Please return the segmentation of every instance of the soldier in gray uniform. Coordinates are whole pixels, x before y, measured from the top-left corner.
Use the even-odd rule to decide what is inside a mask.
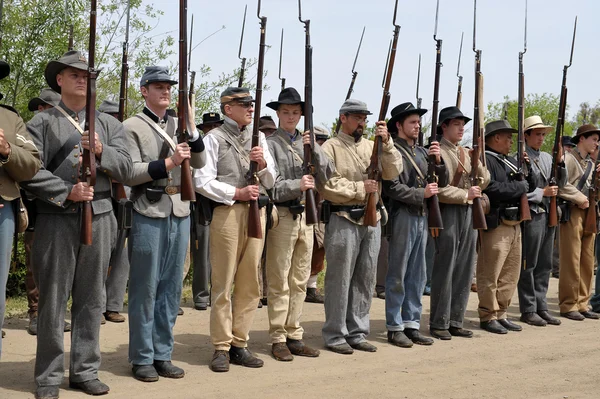
[[[119,114],[119,103],[109,100],[104,100],[100,105],[98,108],[98,111],[104,113],[108,114],[116,118],[118,118]]]
[[[32,250],[34,276],[39,290],[38,333],[35,374],[37,398],[57,398],[64,373],[63,327],[68,298],[72,297],[71,319],[72,323],[69,380],[70,387],[95,395],[107,393],[110,388],[98,380],[98,369],[100,365],[99,333],[102,314],[102,295],[108,269],[110,253],[116,236],[116,222],[110,197],[111,177],[123,182],[132,171],[132,163],[127,148],[122,125],[112,117],[96,112],[95,153],[97,166],[95,187],[79,181],[80,152],[89,148],[89,133],[83,131],[86,112],[87,60],[77,51],[70,51],[57,61],[52,61],[46,66],[45,77],[50,87],[61,94],[61,101],[58,106],[36,115],[28,124],[27,128],[40,152],[42,167],[33,179],[22,186],[36,196],[37,209],[36,236]],[[80,243],[81,219],[81,204],[90,200],[93,210],[92,233],[94,244],[87,246]]]
[[[323,184],[332,176],[334,169],[333,164],[317,144],[312,150],[312,163],[315,175],[305,173],[303,169],[305,145],[310,145],[310,132],[301,133],[297,127],[304,110],[304,103],[295,88],[289,87],[281,91],[278,101],[269,102],[266,106],[277,111],[280,127],[267,139],[270,151],[275,161],[277,172],[275,184],[272,190],[272,197],[279,214],[279,224],[269,231],[267,239],[267,260],[266,265],[268,289],[268,308],[272,353],[275,359],[282,361],[292,361],[294,356],[318,357],[319,351],[306,345],[303,340],[304,331],[300,323],[304,300],[306,296],[306,288],[311,269],[311,257],[313,246],[314,225],[306,225],[304,200],[306,190],[315,189],[315,180]]]
[[[566,171],[562,162],[559,169],[558,184],[552,187],[549,183],[551,173],[552,161],[551,155],[540,150],[546,135],[553,127],[544,125],[540,116],[529,116],[524,122],[526,149],[529,159],[529,181],[537,186],[527,194],[528,196],[532,220],[524,222],[523,237],[524,242],[523,249],[526,262],[526,268],[521,270],[518,285],[519,305],[521,313],[520,320],[534,326],[557,325],[562,324],[560,320],[550,315],[546,299],[551,271],[554,240],[557,228],[548,226],[548,214],[551,197],[556,196],[559,188],[564,186],[566,182]]]
[[[172,86],[178,82],[170,78],[167,67],[151,66],[146,68],[140,83],[140,91],[145,100],[145,105],[142,111],[124,122],[133,164],[133,174],[124,182],[131,186],[134,211],[128,246],[130,263],[129,297],[129,360],[132,364],[134,378],[146,382],[158,381],[159,376],[167,378],[183,378],[185,371],[171,363],[174,340],[173,331],[181,297],[183,269],[188,246],[190,229],[190,204],[181,200],[181,163],[189,158],[191,167],[200,168],[204,163],[204,144],[195,128],[193,112],[189,112],[186,129],[190,135],[189,143],[176,144],[177,120],[166,113],[170,103]]]

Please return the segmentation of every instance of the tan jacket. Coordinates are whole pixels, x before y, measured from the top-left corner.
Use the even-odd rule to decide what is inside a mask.
[[[8,159],[0,159],[0,196],[5,200],[10,201],[20,197],[19,186],[19,182],[26,181],[32,179],[39,170],[41,165],[37,148],[34,144],[20,116],[14,112],[3,107],[0,107],[0,129],[2,129],[6,141],[10,143],[11,148],[11,152]]]
[[[585,171],[589,162],[593,162],[589,156],[583,159],[576,147],[570,153],[566,153],[565,158],[565,167],[567,171],[567,182],[564,187],[559,188],[558,195],[561,198],[577,205],[581,205],[588,199],[586,195],[577,189],[577,186]],[[593,170],[588,175],[588,180],[583,189],[587,192],[592,180]]]
[[[471,158],[468,150],[459,145],[455,145],[442,137],[440,144],[441,155],[448,172],[448,181],[452,183],[459,164],[460,155],[459,151],[463,151],[464,155],[464,161],[463,165],[464,169],[461,179],[456,187],[449,185],[439,189],[438,196],[440,203],[465,205],[470,202],[467,200],[468,190],[471,186],[470,176],[471,168]],[[488,170],[479,162],[478,167],[479,185],[483,191],[488,185],[490,181],[490,175]]]

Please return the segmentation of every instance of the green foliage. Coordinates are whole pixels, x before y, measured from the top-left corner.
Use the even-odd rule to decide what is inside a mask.
[[[11,258],[11,268],[9,272],[7,283],[7,297],[22,295],[26,292],[25,285],[26,266],[25,261],[25,251],[23,238],[24,234],[19,234],[17,254],[17,260]]]

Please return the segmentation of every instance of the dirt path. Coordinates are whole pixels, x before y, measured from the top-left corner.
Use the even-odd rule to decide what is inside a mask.
[[[112,398],[298,398],[302,397],[355,398],[600,398],[597,370],[600,353],[600,321],[575,322],[563,319],[562,326],[539,328],[526,326],[522,332],[498,336],[479,330],[476,318],[477,295],[471,294],[466,327],[475,329],[474,339],[454,339],[448,342],[437,341],[430,347],[397,348],[387,344],[385,334],[384,301],[374,298],[371,313],[372,320],[370,341],[379,347],[377,354],[357,353],[351,356],[343,356],[323,350],[319,359],[296,358],[292,363],[278,363],[269,355],[267,308],[258,309],[250,346],[266,362],[263,369],[247,369],[233,365],[229,373],[215,374],[207,368],[213,352],[209,338],[209,312],[202,312],[186,307],[175,328],[174,362],[186,370],[186,377],[181,380],[162,379],[156,383],[142,383],[133,379],[127,362],[128,336],[127,323],[102,326],[101,343],[103,357],[100,378],[110,386]],[[5,323],[6,337],[3,343],[3,357],[0,363],[0,399],[33,397],[33,371],[36,339],[25,332],[26,320],[12,319]],[[323,347],[320,331],[324,317],[322,305],[307,304],[304,313],[305,339],[314,346]],[[557,313],[557,280],[552,278],[549,296],[551,312]],[[82,393],[69,390],[65,381],[60,392],[61,398],[86,398]],[[513,306],[509,315],[518,318],[518,308]],[[429,297],[424,298],[424,308],[429,309]],[[424,315],[423,325],[428,326],[428,315]],[[69,349],[69,341],[65,339],[65,349]]]

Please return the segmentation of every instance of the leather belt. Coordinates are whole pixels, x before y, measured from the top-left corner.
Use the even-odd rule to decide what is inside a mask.
[[[151,188],[156,189],[163,190],[165,194],[172,195],[176,194],[181,193],[181,186],[154,186]]]
[[[331,205],[330,209],[332,213],[339,212],[348,212],[352,210],[359,209],[363,209],[366,207],[363,205],[346,206],[340,205]]]
[[[102,192],[95,192],[94,194],[93,201],[101,200],[104,199],[111,198],[111,192],[109,191],[104,191]]]

